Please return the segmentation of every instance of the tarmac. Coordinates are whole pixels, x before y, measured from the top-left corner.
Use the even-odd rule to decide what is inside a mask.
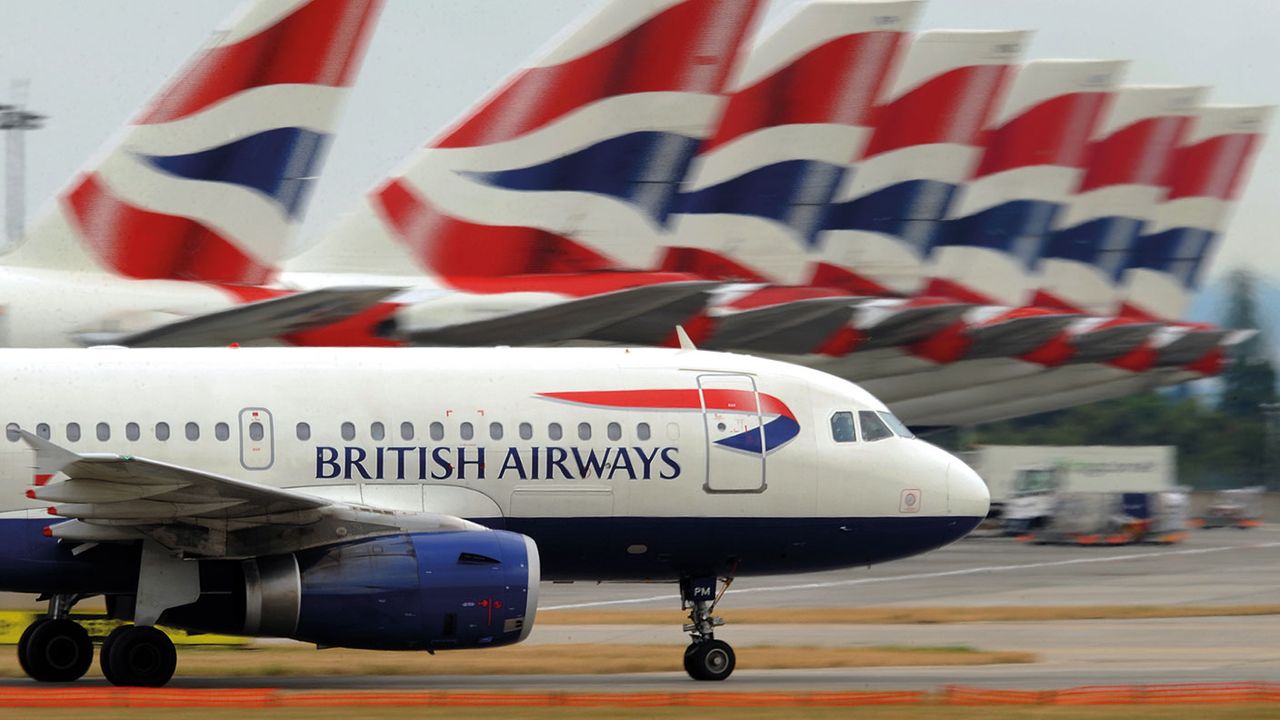
[[[1280,602],[1280,525],[1249,529],[1194,530],[1183,544],[1104,547],[1032,545],[995,537],[971,538],[927,555],[880,566],[816,574],[738,579],[725,596],[721,608],[775,607],[782,620],[790,607],[939,607],[1105,605],[1213,606]],[[743,669],[715,691],[822,691],[876,689],[935,689],[951,683],[997,688],[1058,688],[1095,684],[1280,681],[1280,616],[1128,620],[957,623],[918,625],[726,625],[716,636],[736,645],[964,646],[987,650],[1026,650],[1038,656],[1033,664],[960,667],[869,668],[771,671]],[[678,672],[619,675],[582,675],[264,678],[219,679],[176,676],[173,687],[236,687],[507,690],[611,692],[676,692],[709,689]],[[678,608],[678,600],[670,584],[576,584],[543,586],[541,609]],[[683,645],[688,640],[675,625],[536,625],[528,644],[552,644],[574,642]],[[447,665],[447,652],[436,656]]]

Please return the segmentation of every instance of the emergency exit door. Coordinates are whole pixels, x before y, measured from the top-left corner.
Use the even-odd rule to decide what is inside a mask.
[[[260,408],[246,408],[240,411],[239,422],[241,457],[242,466],[248,470],[266,470],[272,466],[274,461],[274,439],[272,416],[268,410]]]
[[[731,493],[745,493],[762,492],[766,489],[766,470],[762,412],[754,378],[748,375],[732,374],[705,374],[697,377],[705,427],[707,465],[704,489],[708,492]]]

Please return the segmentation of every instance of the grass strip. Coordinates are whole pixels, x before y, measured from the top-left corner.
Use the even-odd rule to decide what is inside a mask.
[[[935,607],[796,608],[727,608],[716,613],[725,618],[727,624],[929,624],[988,622],[1030,622],[1088,620],[1116,620],[1273,615],[1280,614],[1280,604],[1224,606],[1170,606],[1148,605]],[[541,610],[536,617],[537,625],[676,625],[685,621],[685,615],[678,610],[588,610]]]

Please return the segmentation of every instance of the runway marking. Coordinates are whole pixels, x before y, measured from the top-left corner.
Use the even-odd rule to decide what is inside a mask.
[[[729,590],[724,594],[731,595],[782,592],[938,578],[994,572],[1009,572],[1022,570],[1096,563],[1117,562],[1147,558],[1208,554],[1234,550],[1263,549],[1280,547],[1280,542],[1268,542],[1248,545],[1159,551],[1100,557],[1092,557],[1011,565],[973,567],[954,570],[881,577],[862,578],[836,581],[734,589]],[[648,597],[589,602],[540,607],[539,610],[562,610],[649,603],[653,602],[679,600],[678,594],[665,594]]]

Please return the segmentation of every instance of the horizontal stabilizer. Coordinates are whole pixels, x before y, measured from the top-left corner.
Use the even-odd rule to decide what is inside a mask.
[[[1148,339],[1159,326],[1154,323],[1131,323],[1097,328],[1074,335],[1071,342],[1075,349],[1070,362],[1077,363],[1104,363],[1121,357],[1135,349]]]
[[[891,300],[879,300],[868,303],[859,309],[858,327],[865,337],[858,349],[869,350],[902,346],[924,339],[959,321],[966,312],[972,308],[971,303],[953,302],[923,303],[916,301]]]
[[[543,307],[507,313],[492,318],[434,328],[408,328],[398,331],[400,337],[416,345],[458,345],[463,346],[544,344],[591,337],[609,327],[616,333],[620,323],[690,300],[699,308],[705,304],[710,293],[719,283],[699,281],[666,283],[636,287],[551,304]],[[682,317],[671,322],[662,321],[664,332],[669,334],[673,326],[687,317],[687,313]]]
[[[969,328],[967,335],[971,341],[970,350],[965,354],[966,359],[1009,357],[1024,355],[1032,352],[1051,341],[1079,317],[1075,315],[1029,315],[1008,318]]]
[[[716,328],[707,347],[777,353],[791,353],[812,351],[850,322],[858,304],[867,299],[851,296],[845,297],[813,298],[739,312],[716,318]]]
[[[132,347],[187,347],[216,346],[273,339],[292,333],[330,324],[351,317],[376,305],[402,289],[396,287],[333,287],[292,294],[232,307],[224,310],[183,319],[153,328],[131,333],[81,333],[76,339],[83,345],[120,345]]]

